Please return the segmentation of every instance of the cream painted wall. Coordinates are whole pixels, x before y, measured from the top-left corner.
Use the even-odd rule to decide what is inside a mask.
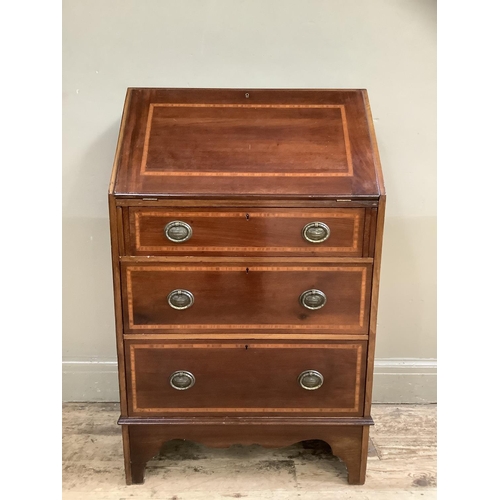
[[[366,88],[369,92],[384,173],[388,199],[381,286],[375,396],[378,400],[423,401],[435,399],[436,305],[436,6],[434,0],[358,0],[354,1],[280,0],[63,0],[63,313],[64,399],[69,400],[116,400],[115,345],[106,193],[113,159],[125,92],[128,86],[274,88]]]

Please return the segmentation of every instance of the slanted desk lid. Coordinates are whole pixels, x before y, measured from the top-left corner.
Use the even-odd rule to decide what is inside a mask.
[[[128,90],[112,182],[111,191],[120,196],[196,197],[217,196],[323,198],[342,197],[378,198],[383,188],[366,90],[294,90],[162,89],[134,88]]]

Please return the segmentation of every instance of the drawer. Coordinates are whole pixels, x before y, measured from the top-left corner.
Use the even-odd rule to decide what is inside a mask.
[[[195,254],[214,255],[222,253],[229,255],[235,254],[252,256],[275,255],[360,256],[363,252],[363,240],[365,220],[365,208],[319,210],[313,209],[261,209],[208,211],[189,209],[178,211],[169,209],[137,208],[129,208],[129,227],[126,253],[130,255],[178,255]]]
[[[198,265],[181,265],[162,263],[122,263],[124,324],[126,333],[165,333],[192,330],[282,330],[293,332],[313,332],[367,334],[371,283],[371,264],[359,263],[285,263],[278,265],[252,264],[247,267],[241,264],[217,262]]]
[[[342,416],[361,416],[363,409],[366,357],[366,342],[296,343],[165,343],[142,341],[126,341],[126,361],[129,414],[133,416],[154,416],[188,414],[213,414],[226,415],[291,413],[296,414],[326,414]]]

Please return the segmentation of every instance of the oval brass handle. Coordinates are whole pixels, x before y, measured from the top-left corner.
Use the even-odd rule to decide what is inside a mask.
[[[315,289],[311,289],[305,291],[300,295],[299,300],[301,304],[308,309],[312,310],[316,310],[322,308],[326,304],[327,300],[326,294],[319,290]]]
[[[324,379],[323,375],[319,372],[315,370],[307,370],[299,374],[298,381],[301,387],[306,390],[316,390],[320,388],[323,384]]]
[[[193,374],[187,371],[175,371],[170,377],[170,384],[174,389],[179,390],[186,390],[194,386],[195,382],[195,378]]]
[[[169,305],[173,308],[179,310],[183,310],[188,308],[192,306],[194,302],[194,295],[187,290],[181,289],[177,289],[170,292],[167,298]]]
[[[322,222],[312,222],[305,225],[302,231],[302,235],[305,240],[311,243],[321,243],[325,241],[329,238],[330,234],[330,229],[328,225]]]
[[[176,220],[169,223],[165,226],[164,231],[166,237],[171,241],[177,243],[181,243],[186,241],[190,239],[193,233],[191,226],[185,222]]]

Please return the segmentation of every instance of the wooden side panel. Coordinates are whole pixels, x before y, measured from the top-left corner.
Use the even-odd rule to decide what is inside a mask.
[[[114,299],[115,314],[116,340],[118,364],[119,380],[120,406],[122,415],[127,415],[127,409],[125,367],[125,363],[123,339],[123,316],[121,294],[121,279],[119,257],[120,242],[123,241],[122,232],[123,226],[119,226],[122,219],[121,208],[116,208],[114,197],[110,194],[108,200],[109,210],[110,230],[111,242],[112,264]]]
[[[373,276],[371,296],[371,304],[369,326],[369,338],[368,347],[367,370],[365,408],[364,416],[369,416],[371,411],[372,394],[376,335],[377,327],[378,304],[380,280],[380,274],[382,250],[383,232],[385,213],[385,204],[386,198],[384,194],[380,200],[377,216],[377,222],[375,246],[375,253],[373,271]]]
[[[117,144],[114,161],[111,174],[110,182],[108,190],[108,194],[110,195],[114,193],[117,174],[118,172],[118,165],[120,161],[126,153],[122,150],[125,130],[129,117],[131,89],[128,89],[126,95],[122,116]]]
[[[371,147],[371,151],[378,187],[380,194],[379,203],[377,211],[376,228],[375,236],[372,240],[374,259],[369,333],[368,355],[365,408],[364,416],[370,416],[371,409],[375,348],[377,325],[379,290],[383,235],[385,217],[386,197],[386,192],[379,152],[371,109],[367,91],[363,89],[363,97],[365,105],[365,114],[369,129]]]
[[[370,230],[368,237],[367,235],[367,240],[365,240],[365,244],[367,244],[367,256],[374,257],[375,253],[376,231],[377,225],[377,221],[378,209],[374,208],[367,210],[368,214],[367,219],[369,218],[369,223],[367,222],[364,224],[369,224]]]
[[[383,174],[375,131],[371,108],[368,96],[367,90],[363,89],[362,91],[365,108],[365,117],[368,127],[370,139],[370,147],[371,155],[375,171],[378,188],[380,195],[385,198],[386,192]]]
[[[375,208],[365,209],[365,220],[363,242],[363,257],[373,257],[374,255],[375,238],[376,232],[376,227],[377,209]]]

